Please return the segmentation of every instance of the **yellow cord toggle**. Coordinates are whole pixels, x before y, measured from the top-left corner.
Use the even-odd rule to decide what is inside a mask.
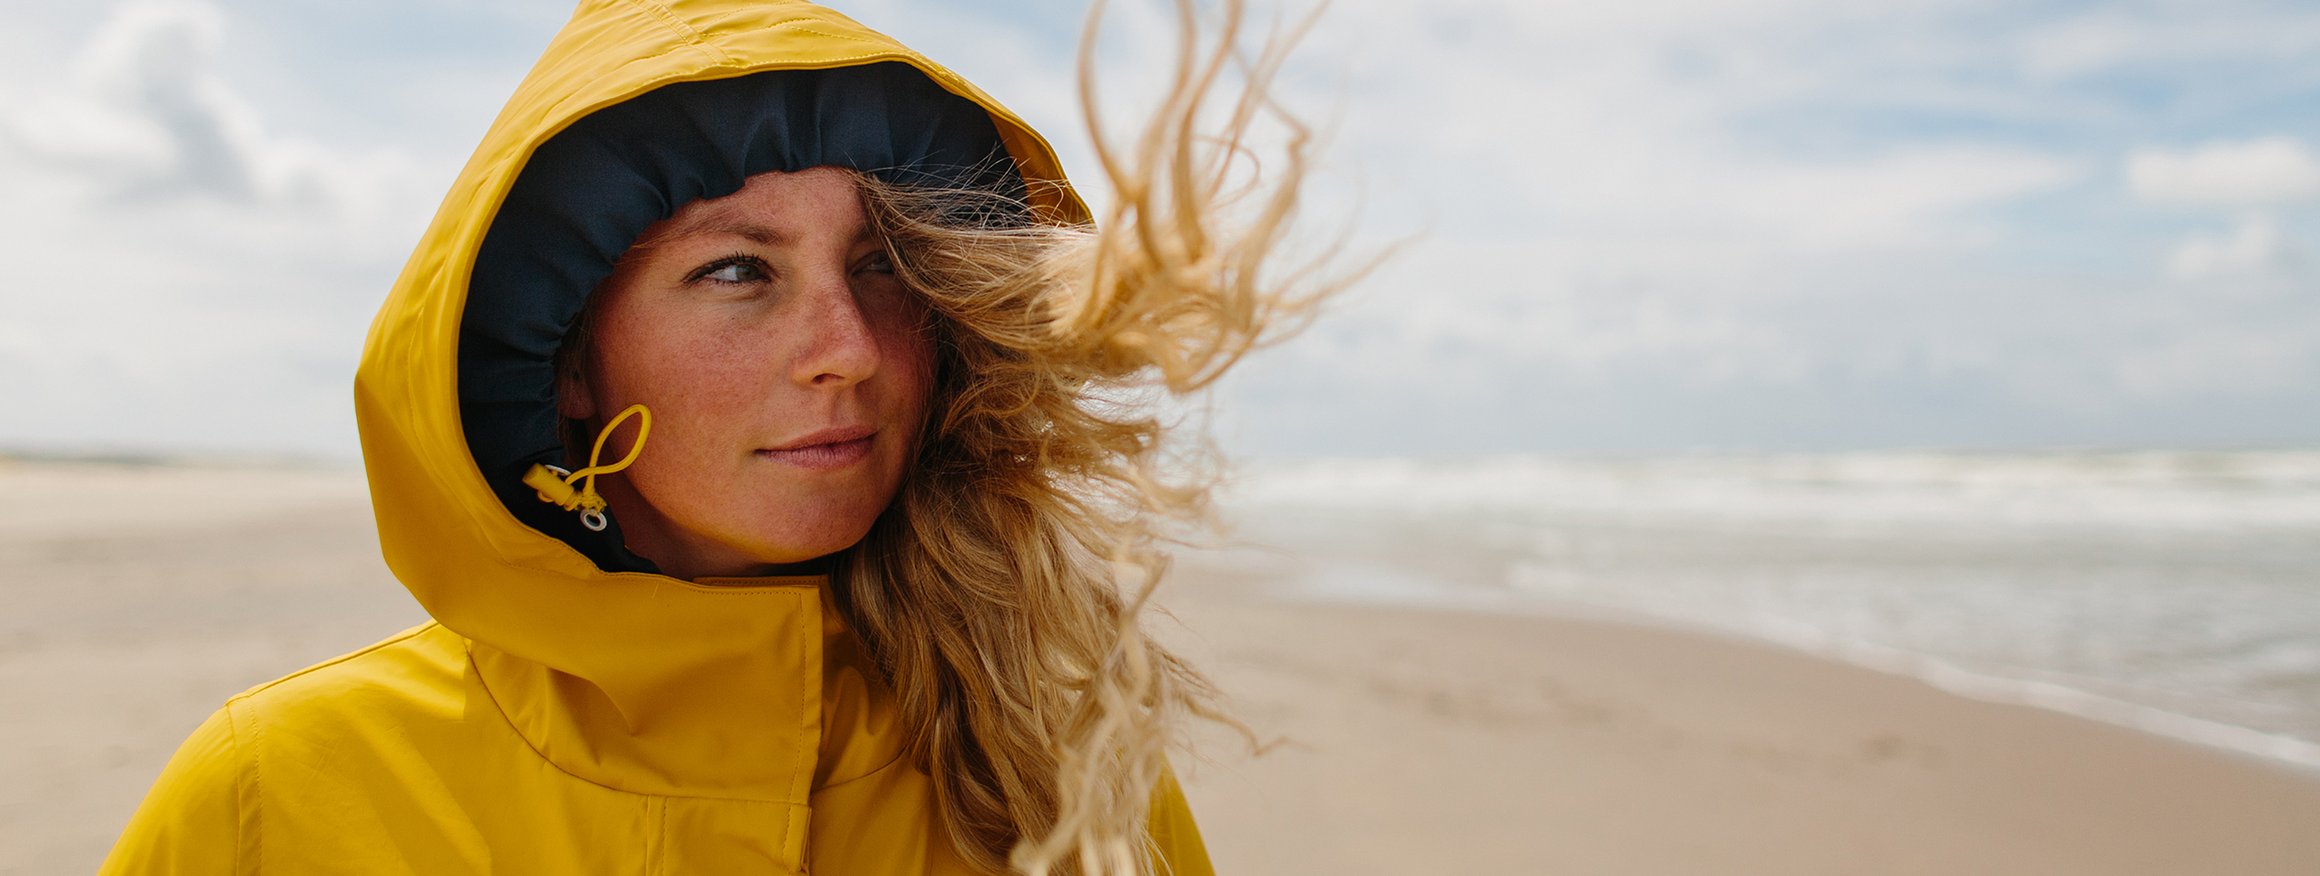
[[[602,429],[592,448],[588,466],[575,472],[568,472],[556,466],[536,464],[524,475],[523,482],[536,490],[540,499],[565,509],[580,511],[582,524],[592,531],[603,531],[609,523],[604,513],[606,502],[595,490],[595,476],[619,473],[633,463],[641,453],[651,427],[651,414],[644,404],[635,404],[624,410]],[[638,434],[625,457],[610,465],[598,465],[598,459],[609,436],[631,415],[639,418]]]

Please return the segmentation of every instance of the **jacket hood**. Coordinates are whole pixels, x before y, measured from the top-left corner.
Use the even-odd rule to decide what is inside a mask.
[[[1021,120],[957,75],[841,15],[803,2],[587,0],[550,44],[465,166],[372,326],[356,380],[356,411],[383,551],[389,567],[433,617],[471,642],[474,666],[517,731],[557,768],[601,784],[636,792],[758,800],[802,809],[818,770],[859,759],[818,744],[830,723],[867,719],[824,715],[825,607],[820,577],[685,582],[638,570],[614,554],[546,532],[517,514],[521,462],[555,450],[539,443],[542,424],[553,442],[553,372],[519,360],[553,348],[570,321],[470,299],[493,284],[494,219],[523,205],[518,179],[561,134],[646,97],[779,71],[843,71],[928,84],[985,116],[1033,210],[1054,221],[1085,221],[1086,209],[1067,188],[1051,148]],[[730,194],[747,174],[795,160],[891,171],[876,157],[862,167],[848,149],[806,148],[766,166],[751,158],[679,185],[659,185],[661,218],[687,200]],[[577,259],[616,257],[636,233],[596,227]],[[478,329],[514,339],[515,359],[478,354]],[[545,285],[582,297],[595,280],[583,268]],[[491,399],[475,399],[484,370],[535,371],[493,378]],[[550,245],[508,245],[518,262]]]

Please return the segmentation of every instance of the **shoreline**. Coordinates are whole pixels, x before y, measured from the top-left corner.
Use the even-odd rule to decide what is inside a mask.
[[[1665,616],[1537,596],[1482,592],[1460,593],[1444,589],[1431,592],[1332,592],[1310,587],[1275,588],[1267,595],[1290,601],[1414,611],[1609,624],[1779,650],[1929,685],[1952,695],[1979,702],[2038,709],[2142,733],[2288,770],[2320,781],[2320,742],[2151,706],[2055,682],[1967,669],[1933,655],[1863,642],[1812,636],[1787,637],[1711,626]]]

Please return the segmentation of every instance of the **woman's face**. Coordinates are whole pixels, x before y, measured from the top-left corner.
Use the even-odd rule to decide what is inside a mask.
[[[933,352],[924,302],[897,281],[883,243],[867,225],[850,175],[827,167],[756,175],[729,197],[691,202],[648,231],[598,291],[586,353],[559,386],[560,413],[598,427],[631,404],[644,403],[652,413],[652,430],[637,461],[623,473],[597,481],[631,548],[674,577],[746,576],[837,552],[859,541],[893,498],[912,461],[932,382]],[[636,431],[632,420],[607,442],[602,461],[621,459]]]

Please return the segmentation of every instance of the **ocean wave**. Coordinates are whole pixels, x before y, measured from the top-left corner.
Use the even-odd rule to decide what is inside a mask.
[[[1816,456],[1520,457],[1451,461],[1335,460],[1252,471],[1226,494],[1223,508],[1249,542],[1273,545],[1328,573],[1299,575],[1304,595],[1493,611],[1606,612],[1757,639],[1915,678],[1979,699],[2044,707],[2317,769],[2320,762],[2320,562],[2320,451],[1994,454],[1895,453]]]
[[[1386,510],[1422,515],[1495,513],[1683,516],[1692,518],[1977,526],[2041,525],[2060,528],[2295,529],[2320,526],[2320,451],[2290,451],[1979,454],[1922,452],[1813,455],[1696,455],[1653,457],[1510,456],[1463,460],[1341,459],[1278,465],[1253,470],[1228,489],[1229,501],[1241,507]]]

